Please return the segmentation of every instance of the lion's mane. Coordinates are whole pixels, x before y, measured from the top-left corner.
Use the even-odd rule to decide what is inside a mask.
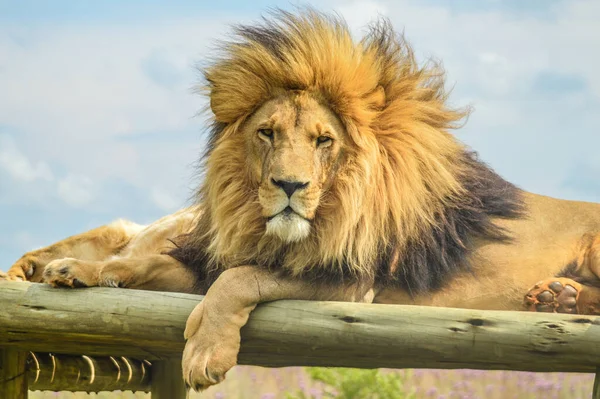
[[[179,248],[170,254],[196,271],[200,282],[210,280],[208,272],[246,264],[264,266],[296,276],[332,281],[360,279],[374,279],[383,284],[397,284],[414,292],[435,289],[451,273],[468,267],[467,257],[474,238],[506,240],[507,234],[493,223],[492,217],[518,217],[522,208],[518,190],[491,171],[449,133],[448,129],[455,128],[466,113],[447,107],[443,71],[434,63],[419,67],[410,48],[385,19],[376,22],[361,41],[354,40],[342,19],[306,9],[296,14],[277,10],[259,26],[237,26],[235,39],[223,44],[223,51],[204,72],[214,122],[204,160],[205,179],[199,190],[198,201],[203,213],[195,230],[178,241]],[[322,199],[309,238],[297,243],[284,243],[264,234],[265,221],[260,212],[256,187],[247,173],[244,140],[238,132],[241,125],[262,103],[288,90],[306,91],[327,103],[344,124],[352,143],[345,162],[337,172],[333,186]]]

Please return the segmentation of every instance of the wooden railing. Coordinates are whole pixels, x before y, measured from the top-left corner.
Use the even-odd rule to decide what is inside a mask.
[[[262,305],[255,310],[243,332],[239,364],[276,367],[283,366],[331,366],[369,368],[461,368],[550,372],[555,371],[597,373],[593,398],[600,398],[598,370],[600,363],[600,317],[500,311],[487,311],[413,306],[294,301],[285,300]],[[54,289],[38,284],[0,281],[0,398],[20,399],[27,397],[27,390],[55,390],[88,391],[128,389],[150,391],[153,398],[185,398],[185,389],[181,377],[180,356],[184,346],[183,333],[187,316],[202,297],[194,295],[105,288],[72,289]]]

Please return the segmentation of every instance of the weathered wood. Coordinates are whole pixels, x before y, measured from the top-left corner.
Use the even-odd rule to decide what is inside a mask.
[[[125,390],[150,392],[150,386],[151,366],[149,362],[121,357],[94,357],[70,355],[56,355],[44,353],[30,353],[28,361],[28,378],[30,390],[65,391],[75,392],[79,391],[90,392]]]
[[[17,282],[0,281],[0,346],[5,345],[29,351],[71,354],[85,354],[91,356],[123,356],[149,360],[173,357],[181,354],[183,347],[183,334],[186,317],[202,298],[194,295],[100,288],[78,289],[53,289],[46,285]]]
[[[546,371],[594,372],[600,361],[600,317],[520,312],[507,312],[409,306],[293,301],[279,301],[257,307],[242,333],[242,348],[239,363],[267,366],[315,365],[372,368],[463,368]],[[183,348],[183,333],[186,317],[202,297],[191,295],[102,288],[78,289],[52,289],[42,285],[16,282],[0,282],[0,345],[45,352],[80,353],[103,355],[123,355],[139,358],[165,359],[180,355]]]
[[[28,395],[28,387],[26,361],[28,353],[8,348],[0,349],[0,398],[22,399],[26,399]]]
[[[182,372],[181,357],[153,362],[152,369],[152,378],[151,399],[186,399],[188,392],[183,379]]]

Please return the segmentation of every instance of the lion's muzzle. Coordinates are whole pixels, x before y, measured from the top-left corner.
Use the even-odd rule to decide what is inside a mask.
[[[307,187],[309,183],[285,180],[272,179],[270,183],[280,189],[273,193],[276,199],[272,215],[267,217],[267,226],[266,234],[270,235],[274,235],[286,242],[295,242],[305,238],[310,234],[311,223],[303,214],[306,209],[301,198],[302,191]],[[285,193],[285,197],[281,194]]]

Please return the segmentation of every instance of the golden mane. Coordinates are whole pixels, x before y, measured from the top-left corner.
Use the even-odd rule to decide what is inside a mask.
[[[328,278],[375,278],[377,274],[393,275],[401,262],[400,279],[419,290],[422,270],[431,259],[419,252],[452,250],[467,245],[464,231],[504,238],[503,234],[489,219],[489,215],[512,216],[518,211],[518,200],[513,198],[497,209],[485,209],[496,200],[496,188],[505,191],[512,187],[490,171],[448,133],[467,113],[447,107],[443,72],[435,63],[419,67],[409,46],[385,20],[374,24],[362,40],[355,41],[343,20],[308,9],[296,15],[279,10],[261,26],[237,26],[235,40],[224,44],[223,53],[204,72],[207,84],[202,88],[209,96],[215,123],[205,161],[205,181],[199,192],[199,204],[205,211],[198,226],[175,256],[187,264],[203,262],[218,268],[255,264],[280,268],[296,275],[304,274]],[[264,102],[291,89],[305,91],[329,106],[341,119],[353,144],[343,168],[338,171],[334,184],[320,204],[310,238],[297,243],[285,244],[265,235],[265,221],[258,210],[257,190],[246,173],[243,139],[237,132],[246,119]],[[458,263],[457,259],[432,259],[439,263]],[[459,265],[442,265],[441,268],[455,268]],[[483,192],[475,192],[483,184]],[[449,244],[453,248],[437,248]]]

